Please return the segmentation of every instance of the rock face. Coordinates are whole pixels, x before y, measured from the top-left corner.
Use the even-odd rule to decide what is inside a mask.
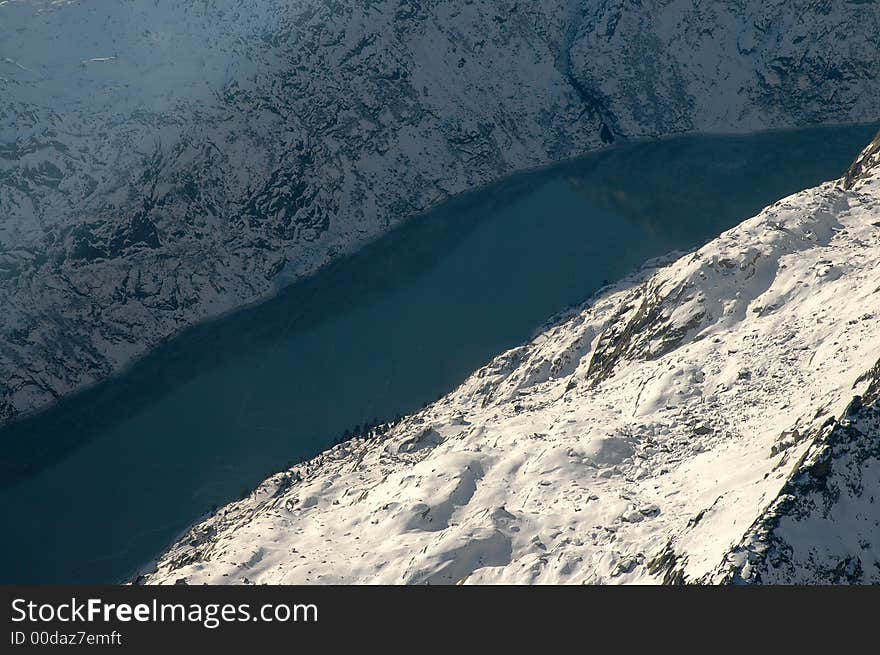
[[[872,142],[860,155],[846,174],[843,185],[847,188],[851,188],[860,180],[865,179],[875,174],[878,167],[880,167],[880,133]]]
[[[253,494],[206,519],[166,553],[146,581],[152,583],[349,583],[756,583],[880,583],[880,409],[880,335],[880,169],[862,168],[862,173],[784,198],[695,252],[674,261],[653,261],[639,274],[611,286],[527,344],[499,356],[450,395],[405,420],[351,440],[264,482]]]
[[[706,130],[747,130],[814,123],[876,120],[880,113],[880,63],[875,55],[880,12],[873,2],[736,2],[553,0],[537,3],[479,0],[463,3],[380,0],[364,3],[228,0],[95,3],[10,0],[0,5],[0,304],[0,424],[105,377],[185,326],[258,299],[449,196],[523,169],[557,161],[627,138]]]
[[[729,553],[724,562],[706,581],[742,584],[878,584],[880,576],[880,475],[880,363],[865,376],[870,381],[864,396],[856,396],[840,418],[831,417],[812,438],[811,447],[772,505],[751,527],[740,544]]]

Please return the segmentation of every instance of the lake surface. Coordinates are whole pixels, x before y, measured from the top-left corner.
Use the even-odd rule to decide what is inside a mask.
[[[604,284],[636,269],[645,259],[673,250],[694,248],[785,195],[841,175],[874,134],[877,126],[823,128],[732,137],[694,137],[627,145],[547,170],[529,173],[450,202],[409,222],[351,257],[337,262],[265,303],[182,334],[115,379],[61,403],[48,412],[0,431],[0,452],[7,475],[0,490],[0,582],[116,582],[134,574],[202,514],[237,497],[283,465],[313,456],[358,424],[411,412],[450,390],[495,355],[529,338],[548,317],[587,298]]]

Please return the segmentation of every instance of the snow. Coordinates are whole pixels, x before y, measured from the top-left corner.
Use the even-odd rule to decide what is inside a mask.
[[[352,440],[266,481],[250,496],[221,510],[194,529],[162,557],[149,583],[236,583],[244,578],[257,583],[644,583],[719,580],[732,565],[748,580],[768,542],[792,556],[765,572],[764,581],[828,581],[827,571],[842,571],[856,581],[876,580],[876,574],[853,562],[851,553],[865,548],[876,525],[868,498],[876,491],[876,461],[853,446],[837,446],[836,475],[859,480],[832,496],[833,514],[819,512],[807,491],[800,501],[809,508],[760,530],[801,487],[805,469],[828,452],[828,420],[843,417],[853,397],[875,382],[866,373],[880,358],[880,334],[874,328],[880,307],[880,181],[874,168],[847,188],[839,180],[784,198],[695,252],[668,263],[655,261],[634,277],[619,282],[525,345],[501,355],[447,396],[380,435]]]
[[[880,17],[870,3],[837,3],[830,8],[803,0],[645,3],[624,12],[617,2],[557,0],[517,4],[502,0],[438,3],[218,0],[90,1],[11,0],[0,4],[0,300],[0,335],[30,334],[29,339],[8,338],[0,351],[0,423],[46,407],[66,394],[110,375],[185,327],[260,299],[449,197],[514,173],[575,157],[615,139],[877,120],[880,71],[875,44]],[[40,361],[38,375],[19,364]]]

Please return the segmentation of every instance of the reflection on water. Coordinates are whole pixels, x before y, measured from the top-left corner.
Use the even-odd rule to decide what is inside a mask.
[[[0,491],[0,520],[8,529],[0,547],[0,581],[118,581],[155,555],[204,511],[235,498],[282,464],[316,455],[352,426],[413,411],[451,389],[496,354],[528,338],[547,317],[590,296],[606,280],[620,278],[651,256],[700,244],[782,196],[841,174],[877,128],[869,126],[810,130],[739,137],[695,137],[626,146],[545,171],[530,173],[456,200],[411,221],[354,255],[283,291],[271,301],[189,331],[164,345],[119,377],[60,404],[50,411],[0,432],[3,487]]]

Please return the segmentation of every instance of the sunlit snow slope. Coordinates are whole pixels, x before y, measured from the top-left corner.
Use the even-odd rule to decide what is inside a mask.
[[[222,509],[183,538],[162,559],[149,582],[226,583],[387,583],[880,582],[880,329],[880,135],[844,178],[785,198],[696,251],[672,262],[655,262],[635,277],[617,283],[526,345],[499,356],[450,395],[392,427],[337,446],[313,460],[270,478],[246,499]]]

